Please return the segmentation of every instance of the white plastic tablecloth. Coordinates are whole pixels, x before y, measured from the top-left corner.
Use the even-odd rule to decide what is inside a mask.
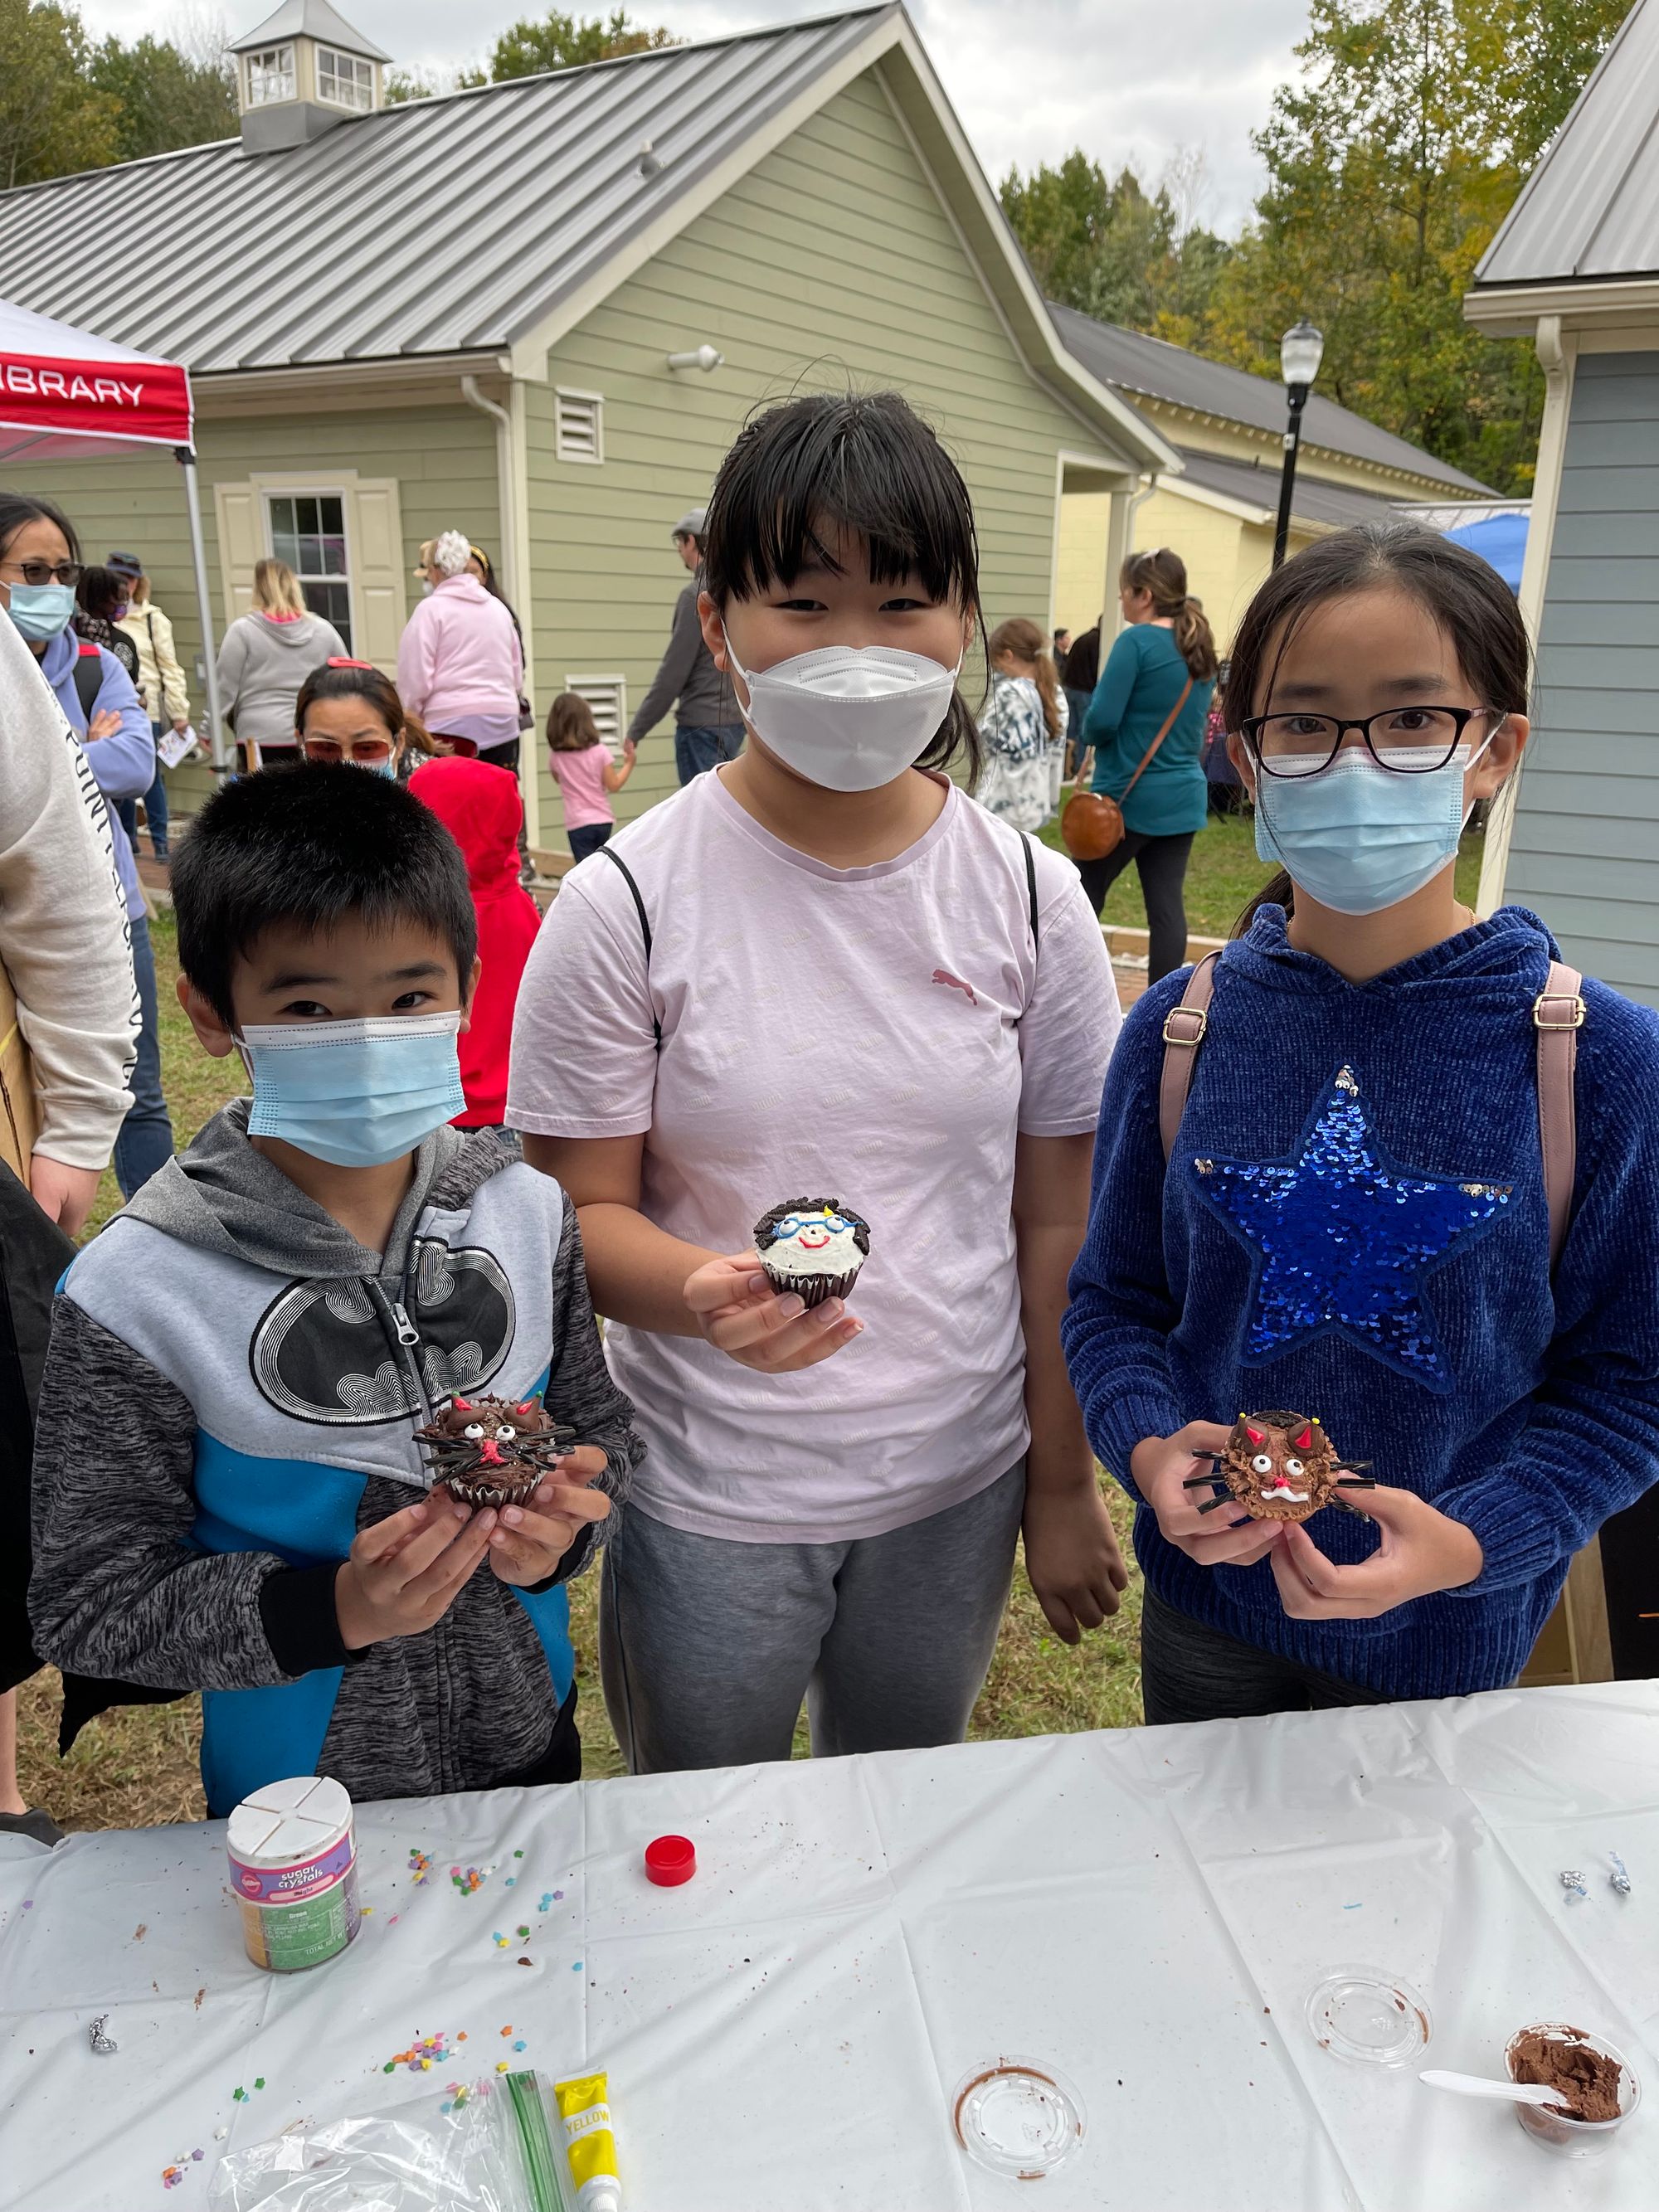
[[[274,1977],[247,1964],[224,1881],[222,1825],[76,1836],[55,1852],[0,1863],[0,2203],[36,2212],[198,2212],[216,2156],[308,2114],[319,2121],[427,2095],[507,2060],[554,2075],[608,2067],[629,2212],[988,2212],[1036,2200],[1048,2212],[1477,2212],[1659,2203],[1659,1684],[1624,1683],[1183,1728],[1136,1730],[370,1806],[357,1814],[367,1922],[349,1954],[307,1974]],[[1560,2018],[1608,2035],[1644,2077],[1648,2102],[1599,2162],[1565,2161],[1524,2137],[1510,2109],[1431,2093],[1405,2070],[1352,2067],[1321,2051],[1304,2021],[1304,1998],[1329,1968],[1368,1964],[1413,1984],[1432,2012],[1428,2063],[1492,2074],[1512,2028]],[[950,2094],[969,2069],[1007,2051],[1048,2061],[1082,2091],[1089,2121],[1083,2154],[1035,2191],[970,2166],[950,2130]],[[695,1838],[701,1869],[690,1887],[662,1892],[643,1880],[642,1846],[664,1831]],[[443,2033],[459,2055],[422,2075],[381,2069],[419,2034]],[[1604,1880],[1608,1849],[1625,1856],[1635,1890],[1620,1899]],[[87,2025],[106,2011],[119,2053],[93,2057]],[[1590,1897],[1570,1905],[1557,1877],[1583,1868]],[[461,1893],[449,1869],[494,1866],[478,1891]],[[423,1885],[408,1874],[412,1848],[433,1860]]]

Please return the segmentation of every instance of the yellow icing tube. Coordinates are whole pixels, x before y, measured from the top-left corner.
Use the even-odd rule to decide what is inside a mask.
[[[623,2212],[623,2201],[609,2106],[607,2075],[601,2072],[556,2083],[553,2094],[564,2125],[568,2160],[580,2212]]]

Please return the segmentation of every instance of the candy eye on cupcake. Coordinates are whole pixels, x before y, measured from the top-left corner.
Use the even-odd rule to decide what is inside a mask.
[[[775,1291],[796,1294],[810,1307],[850,1291],[870,1249],[870,1228],[863,1218],[836,1198],[800,1198],[781,1203],[760,1218],[752,1232],[763,1269]]]

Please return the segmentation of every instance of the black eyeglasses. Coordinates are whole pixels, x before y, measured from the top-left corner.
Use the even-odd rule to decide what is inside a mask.
[[[1247,718],[1239,730],[1260,769],[1273,777],[1294,778],[1316,775],[1332,763],[1347,732],[1357,731],[1376,764],[1391,774],[1428,773],[1446,766],[1461,744],[1468,723],[1478,716],[1503,714],[1502,709],[1403,705],[1361,719],[1346,719],[1303,712]]]
[[[44,586],[54,580],[65,586],[73,586],[78,582],[83,572],[83,564],[70,560],[54,564],[41,559],[26,559],[0,564],[17,570],[23,582],[30,586]]]

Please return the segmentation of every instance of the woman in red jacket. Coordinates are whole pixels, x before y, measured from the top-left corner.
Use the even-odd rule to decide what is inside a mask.
[[[534,902],[520,885],[517,837],[523,811],[517,781],[510,772],[480,759],[435,758],[418,768],[409,787],[440,818],[463,849],[477,921],[482,969],[467,1027],[459,1041],[460,1070],[468,1106],[456,1121],[467,1128],[500,1125],[504,1121],[510,1038],[520,981],[541,919]]]

